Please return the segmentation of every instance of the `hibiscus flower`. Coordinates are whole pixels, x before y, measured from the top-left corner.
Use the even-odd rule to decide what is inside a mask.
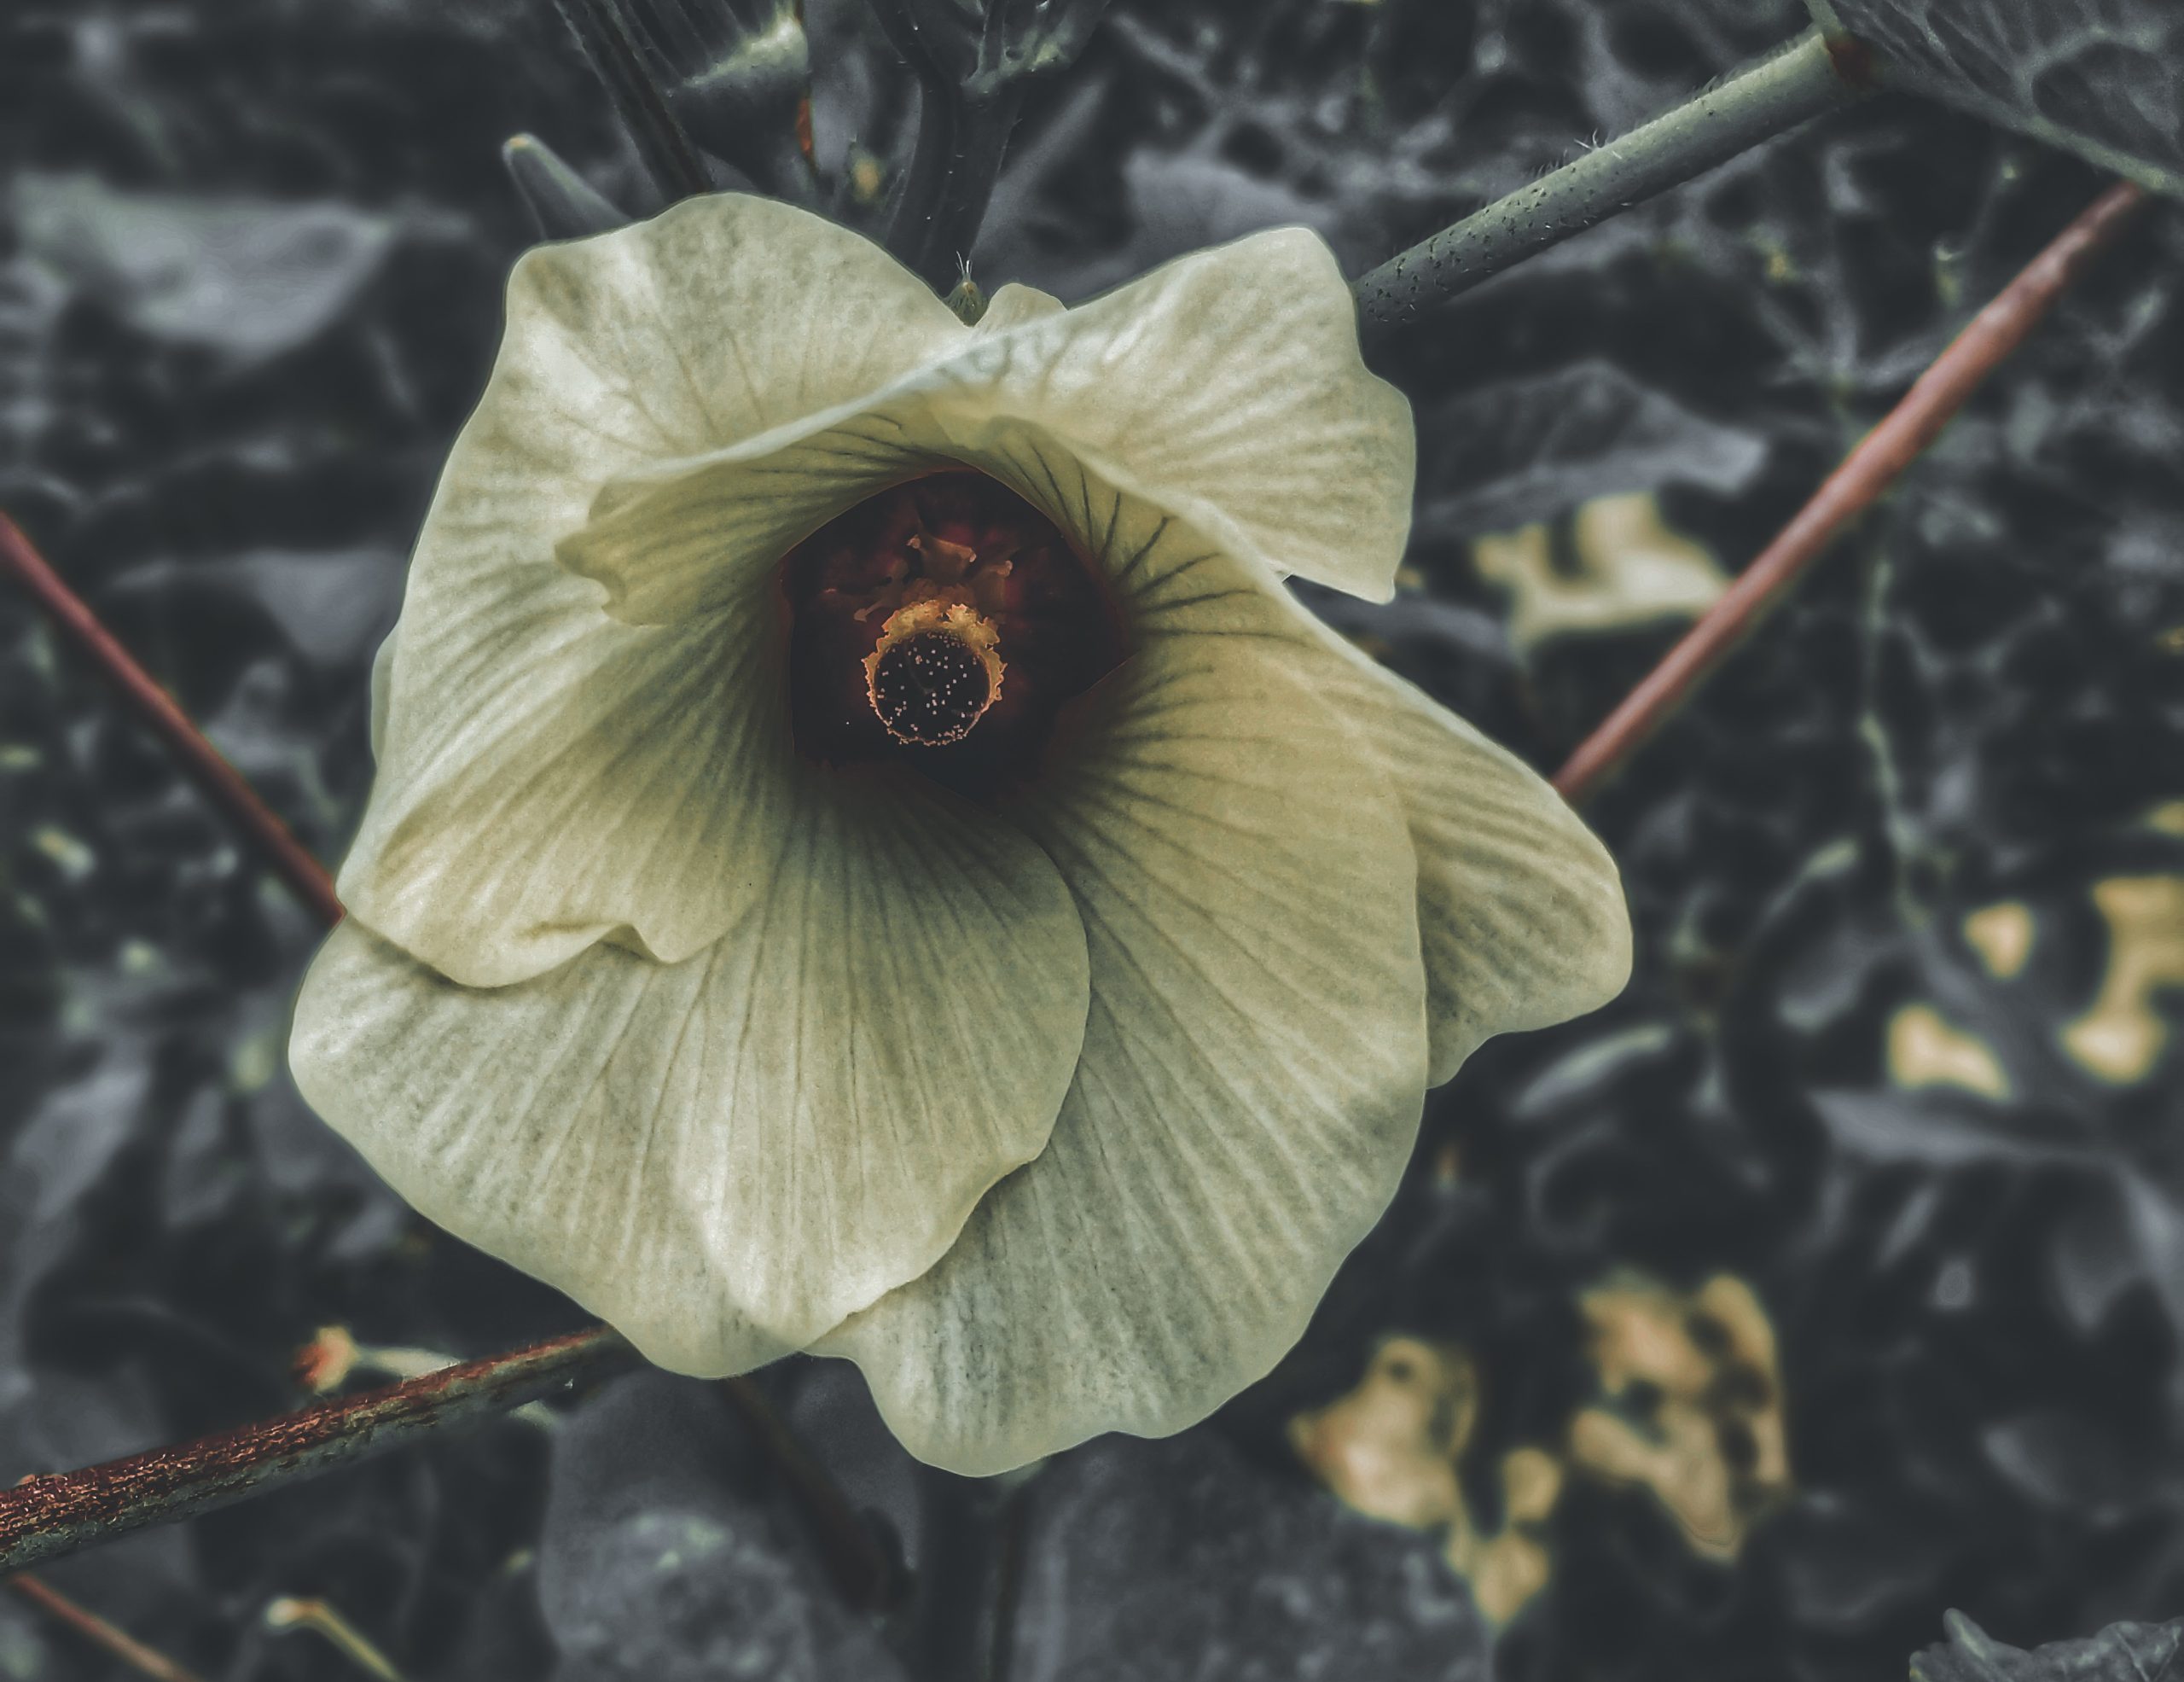
[[[725,195],[688,201],[639,226],[529,253],[514,269],[498,363],[444,469],[373,686],[375,784],[338,884],[350,913],[315,961],[299,999],[290,1056],[303,1094],[426,1217],[572,1295],[667,1368],[724,1376],[801,1349],[852,1359],[912,1452],[965,1473],[1012,1468],[1103,1430],[1174,1432],[1269,1370],[1395,1190],[1426,1094],[1490,1033],[1548,1025],[1601,1004],[1627,976],[1629,931],[1613,864],[1583,825],[1525,765],[1322,628],[1284,589],[1287,575],[1385,600],[1408,533],[1414,450],[1408,404],[1361,363],[1349,291],[1315,236],[1276,230],[1184,259],[1081,307],[1008,285],[972,327],[864,238],[782,204]]]

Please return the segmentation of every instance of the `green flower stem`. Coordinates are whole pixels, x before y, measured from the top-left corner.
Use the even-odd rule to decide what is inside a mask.
[[[886,241],[889,249],[938,293],[949,292],[961,276],[978,236],[1021,102],[1014,90],[990,103],[971,101],[944,78],[921,76],[919,129],[915,150],[891,219]]]
[[[1825,38],[1815,29],[1618,140],[1608,143],[1388,260],[1355,282],[1362,336],[1368,344],[1416,321],[1428,311],[1509,267],[1828,110],[1855,102],[1875,90],[1867,55],[1854,42]]]
[[[408,1443],[433,1429],[479,1420],[639,1365],[639,1357],[618,1334],[601,1326],[514,1352],[466,1363],[400,1384],[328,1402],[253,1425],[71,1472],[36,1477],[0,1493],[0,1571],[9,1571],[107,1542],[133,1531],[224,1507],[270,1488],[308,1479],[352,1461]]]
[[[804,1519],[815,1549],[845,1603],[860,1611],[882,1613],[903,1598],[908,1587],[890,1554],[881,1547],[872,1530],[752,1377],[737,1376],[722,1381],[727,1398],[744,1425],[758,1440]]]
[[[999,1525],[990,1634],[985,1682],[1011,1682],[1017,1621],[1021,1607],[1027,1568],[1031,1504],[1037,1485],[1037,1472],[1028,1473],[1005,1497]]]
[[[978,236],[1021,104],[1020,85],[1006,79],[990,81],[983,94],[975,93],[943,64],[939,48],[927,36],[934,26],[911,0],[875,0],[873,10],[892,44],[910,65],[918,83],[918,125],[913,154],[895,196],[885,240],[890,252],[943,294],[956,284]]]
[[[1000,1631],[995,1592],[1008,1499],[1004,1480],[966,1478],[925,1465],[917,1469],[921,1517],[917,1569],[919,1593],[911,1638],[913,1674],[921,1682],[993,1682],[992,1666]]]

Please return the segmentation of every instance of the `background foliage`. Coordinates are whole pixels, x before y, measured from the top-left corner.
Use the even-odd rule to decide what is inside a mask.
[[[2184,888],[2184,218],[2147,218],[1783,613],[1594,809],[1627,875],[1641,953],[1629,993],[1594,1018],[1490,1046],[1432,1101],[1412,1179],[1277,1374],[1179,1445],[1095,1444],[1028,1487],[1019,1679],[1485,1674],[1488,1633],[1460,1574],[1463,1539],[1518,1538],[1539,1569],[1493,1661],[1508,1679],[1893,1676],[1958,1606],[1998,1640],[2030,1645],[2183,1607],[2184,1180],[2175,1000]],[[0,501],[322,854],[337,855],[365,792],[364,675],[442,456],[491,363],[502,276],[531,233],[496,159],[508,134],[534,129],[632,211],[647,207],[633,161],[550,8],[514,0],[18,2],[0,26]],[[569,1305],[419,1225],[298,1102],[281,1064],[286,1004],[317,933],[18,600],[0,603],[0,1477],[80,1463],[296,1405],[290,1355],[326,1324],[379,1345],[480,1353],[577,1323]],[[1405,592],[1386,608],[1314,597],[1332,620],[1490,731],[1549,766],[1656,656],[1711,572],[1751,556],[1974,307],[2099,189],[2090,166],[1943,108],[1893,95],[1772,144],[1498,280],[1389,353],[1420,424],[1420,514]],[[276,1596],[322,1595],[416,1678],[885,1677],[883,1638],[835,1609],[766,1470],[710,1388],[646,1375],[543,1423],[529,1416],[55,1567],[55,1582],[209,1674],[305,1679],[342,1662],[260,1616]],[[1175,253],[1276,222],[1318,228],[1355,272],[1799,27],[1797,0],[1152,0],[1118,5],[1078,67],[1037,102],[996,195],[977,270],[1081,298]],[[811,4],[819,160],[873,194],[903,139],[903,84],[857,7]],[[913,1480],[846,1369],[797,1362],[767,1380],[850,1487],[917,1550]],[[0,1670],[53,1679],[113,1674],[28,1608],[0,1599]],[[1342,1469],[1359,1438],[1387,1448],[1403,1492],[1455,1480],[1397,1527]],[[1687,1452],[1649,1488],[1580,1452],[1581,1432]],[[1758,1327],[1693,1319],[1687,1295],[1722,1275],[1749,1290]],[[1693,1539],[1692,1478],[1721,1481],[1735,1537]],[[1672,1359],[1618,1374],[1616,1330],[1659,1323]],[[1502,1475],[1527,1447],[1558,1469],[1543,1517]],[[1786,1427],[1786,1477],[1758,1475],[1767,1421]],[[1955,1648],[1927,1676],[2016,1675]]]

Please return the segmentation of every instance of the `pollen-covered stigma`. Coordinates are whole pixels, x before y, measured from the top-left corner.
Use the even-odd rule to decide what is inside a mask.
[[[935,595],[899,609],[885,620],[879,644],[863,661],[872,708],[892,738],[906,744],[928,747],[946,746],[964,738],[999,697],[1006,667],[997,651],[1000,635],[992,622],[967,604]]]
[[[1126,647],[1120,617],[1088,561],[1046,516],[989,475],[952,469],[923,475],[881,492],[853,507],[799,544],[781,563],[782,589],[793,624],[791,684],[798,745],[808,757],[834,765],[900,757],[927,774],[973,794],[1020,783],[1037,767],[1060,711],[1121,660]]]

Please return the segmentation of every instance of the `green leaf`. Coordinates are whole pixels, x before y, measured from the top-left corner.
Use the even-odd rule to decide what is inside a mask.
[[[1846,32],[1878,49],[1891,79],[2059,147],[2160,191],[2184,197],[2184,9],[2173,0],[1808,0],[1809,8],[1825,29]]]
[[[1910,1666],[1910,1682],[2176,1682],[2184,1678],[2184,1619],[2164,1624],[2116,1623],[2088,1638],[2053,1643],[2028,1652],[1995,1641],[1963,1614],[1951,1610],[1943,1621],[1950,1639],[1914,1656]]]

